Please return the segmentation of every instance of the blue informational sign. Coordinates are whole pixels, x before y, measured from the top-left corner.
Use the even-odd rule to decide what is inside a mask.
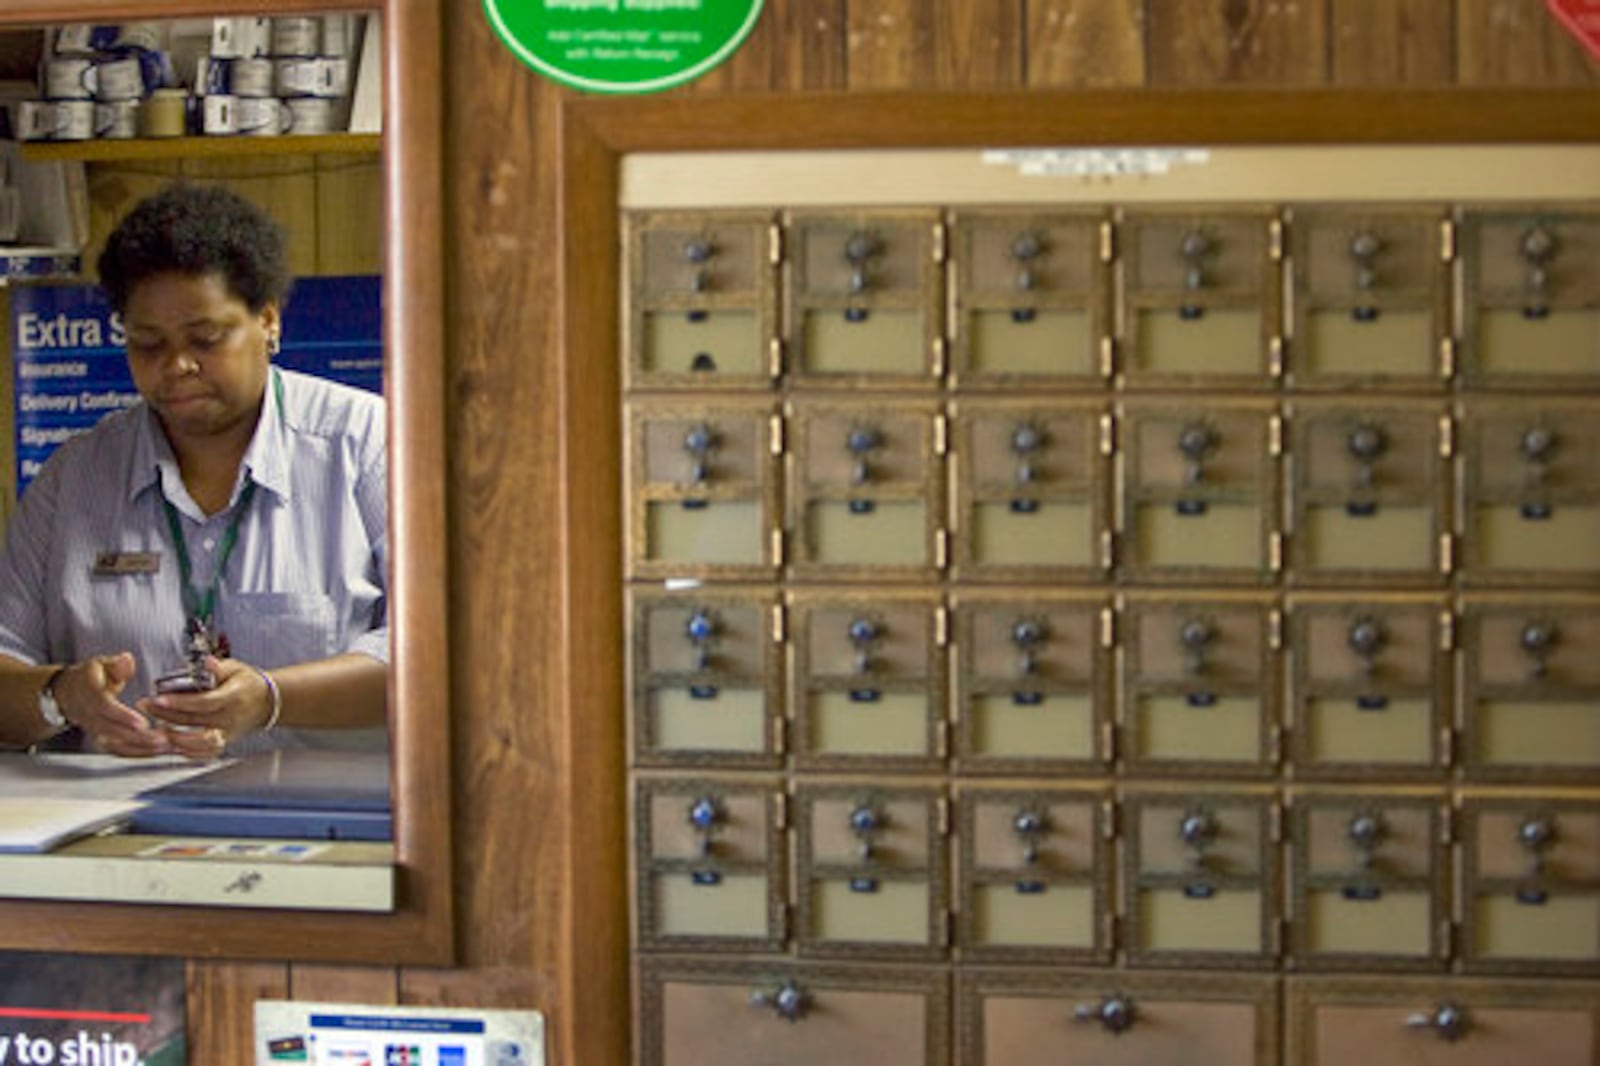
[[[112,312],[98,286],[18,286],[12,289],[10,334],[15,376],[17,481],[19,496],[54,449],[69,437],[88,429],[108,413],[137,404],[139,398],[127,369],[124,351],[125,336],[120,317]],[[381,277],[374,275],[304,278],[297,280],[283,311],[283,341],[277,365],[382,393]]]

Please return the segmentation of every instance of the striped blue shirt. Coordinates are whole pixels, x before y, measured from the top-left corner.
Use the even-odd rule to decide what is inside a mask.
[[[240,520],[238,539],[217,589],[214,627],[227,637],[233,657],[266,670],[354,651],[389,661],[386,597],[388,566],[385,404],[378,395],[275,367],[282,390],[270,386],[229,507],[208,518],[190,497],[157,417],[142,403],[105,417],[93,430],[68,440],[51,456],[19,504],[0,557],[0,653],[31,663],[66,663],[129,649],[138,661],[138,674],[122,695],[129,704],[152,691],[154,677],[185,665],[184,610],[179,567],[162,496],[179,512],[197,590],[211,586],[226,529],[238,511],[246,477],[257,485]],[[271,735],[278,746],[342,742],[332,731],[278,730]],[[120,569],[105,563],[106,552],[137,561]],[[346,734],[343,743],[377,740]]]

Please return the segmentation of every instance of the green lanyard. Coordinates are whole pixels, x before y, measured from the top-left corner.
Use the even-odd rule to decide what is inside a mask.
[[[194,587],[192,562],[188,552],[179,514],[162,490],[160,494],[178,558],[184,606],[189,618],[201,624],[204,630],[209,633],[217,594],[229,560],[238,540],[239,528],[253,498],[257,485],[254,480],[248,479],[235,508],[234,514],[224,532],[218,562],[211,582],[203,595]],[[275,368],[271,368],[271,375],[281,419],[283,404],[283,383]]]
[[[240,496],[233,515],[223,535],[218,562],[209,587],[201,594],[194,586],[192,565],[178,512],[162,492],[162,502],[173,538],[178,559],[184,606],[190,618],[199,622],[209,631],[217,592],[223,578],[227,564],[238,540],[239,529],[256,489],[256,482],[249,480]]]

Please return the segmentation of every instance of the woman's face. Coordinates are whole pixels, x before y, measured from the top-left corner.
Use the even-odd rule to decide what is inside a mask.
[[[132,378],[139,392],[156,412],[174,446],[239,435],[247,440],[255,425],[269,370],[269,336],[275,336],[280,326],[277,304],[269,304],[257,313],[230,292],[223,278],[218,274],[194,275],[164,272],[137,284],[129,293],[124,312],[127,357]]]

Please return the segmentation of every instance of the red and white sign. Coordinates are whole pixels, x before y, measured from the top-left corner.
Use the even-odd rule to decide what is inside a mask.
[[[1600,60],[1600,0],[1546,0],[1546,5],[1551,14],[1576,37],[1593,56]]]

